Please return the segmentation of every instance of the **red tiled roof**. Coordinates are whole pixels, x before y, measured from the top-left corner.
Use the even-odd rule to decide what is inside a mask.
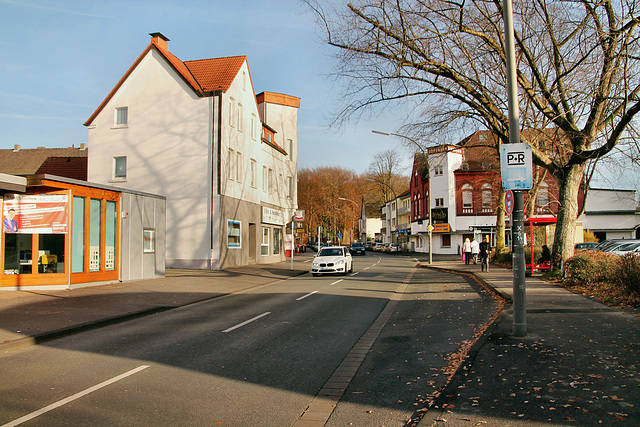
[[[101,104],[91,116],[83,125],[90,126],[95,118],[122,85],[137,66],[151,49],[156,49],[172,66],[176,71],[195,92],[200,96],[207,96],[210,92],[218,90],[227,91],[245,60],[247,56],[240,56],[189,61],[183,62],[154,40],[150,44],[137,59]]]
[[[234,79],[237,75],[241,66],[247,60],[246,56],[235,56],[233,57],[217,58],[200,60],[186,61],[184,64],[205,92],[209,92],[218,90],[227,91],[231,85]]]

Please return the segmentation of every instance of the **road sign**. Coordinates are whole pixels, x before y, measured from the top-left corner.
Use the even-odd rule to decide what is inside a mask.
[[[503,188],[506,190],[527,190],[532,188],[533,183],[532,150],[528,143],[519,143],[515,144],[501,144],[501,175]]]
[[[342,237],[342,233],[340,232],[338,232],[337,237],[339,239],[343,238]]]
[[[304,221],[305,217],[305,210],[296,210],[296,212],[294,216],[294,219],[297,221]]]
[[[507,215],[511,215],[513,211],[514,198],[512,190],[508,190],[505,195],[505,205],[506,213]]]
[[[451,231],[451,229],[450,224],[446,223],[441,223],[443,224],[434,224],[434,229],[433,231],[437,233],[450,233]]]

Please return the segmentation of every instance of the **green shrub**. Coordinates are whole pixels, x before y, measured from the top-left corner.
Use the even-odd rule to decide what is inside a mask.
[[[588,251],[579,253],[565,262],[565,277],[571,282],[576,283],[591,284],[611,280],[612,273],[617,270],[617,264],[619,263],[620,257],[596,251]]]
[[[617,267],[612,276],[613,282],[623,287],[627,288],[629,292],[640,293],[640,256],[633,254],[628,254],[617,258],[619,258]]]

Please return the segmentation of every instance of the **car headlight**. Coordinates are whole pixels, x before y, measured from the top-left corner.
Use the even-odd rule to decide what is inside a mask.
[[[346,262],[344,260],[340,260],[336,262],[336,265],[342,265]]]
[[[313,263],[313,265],[312,266],[316,268],[320,266],[319,265],[318,263]]]

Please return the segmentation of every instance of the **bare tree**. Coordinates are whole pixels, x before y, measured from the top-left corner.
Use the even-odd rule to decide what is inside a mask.
[[[506,64],[503,32],[502,1],[430,0],[363,0],[325,10],[316,0],[303,0],[315,12],[327,43],[337,48],[337,73],[344,82],[343,106],[336,117],[354,117],[366,110],[402,101],[414,102],[416,115],[407,120],[424,134],[463,129],[469,126],[484,127],[498,135],[500,143],[508,143],[508,107],[506,97]],[[578,192],[588,165],[611,152],[632,130],[632,121],[640,109],[638,63],[638,15],[640,4],[634,0],[579,0],[569,1],[531,0],[514,3],[516,53],[522,129],[539,129],[541,138],[531,141],[535,163],[548,171],[555,179],[560,191],[558,217],[553,254],[554,267],[572,255],[578,209]]]

